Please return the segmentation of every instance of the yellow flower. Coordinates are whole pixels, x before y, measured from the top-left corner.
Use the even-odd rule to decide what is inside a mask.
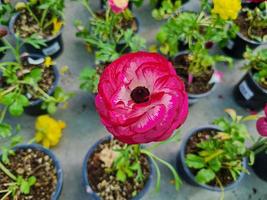
[[[54,119],[47,115],[42,115],[37,118],[35,126],[36,130],[35,139],[36,142],[41,143],[44,147],[49,148],[58,144],[62,136],[62,131],[66,126],[66,124],[62,121],[58,121]]]
[[[52,20],[53,22],[53,30],[52,34],[55,35],[60,31],[63,25],[63,22],[58,20],[55,16]]]
[[[44,62],[44,66],[48,68],[49,67],[53,65],[54,65],[54,63],[51,57],[46,57]]]
[[[237,17],[241,9],[241,0],[213,0],[214,6],[212,13],[218,14],[222,19],[226,20],[230,19],[235,20]]]

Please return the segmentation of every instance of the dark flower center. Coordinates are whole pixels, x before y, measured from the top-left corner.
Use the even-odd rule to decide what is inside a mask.
[[[149,90],[145,87],[138,86],[140,87],[136,87],[131,93],[131,96],[132,100],[136,103],[143,103],[148,101],[149,99],[150,94]]]

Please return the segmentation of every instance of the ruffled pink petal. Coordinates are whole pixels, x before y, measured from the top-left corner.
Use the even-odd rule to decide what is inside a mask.
[[[130,0],[108,0],[109,5],[114,13],[118,14],[122,12],[126,9],[127,9],[129,1]]]
[[[260,135],[265,136],[263,137],[267,137],[267,118],[262,117],[262,118],[259,119],[256,124],[257,129]]]

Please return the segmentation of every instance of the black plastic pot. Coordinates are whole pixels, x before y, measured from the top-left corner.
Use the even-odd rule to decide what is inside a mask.
[[[59,161],[52,151],[49,151],[51,150],[45,148],[40,145],[36,144],[22,144],[24,145],[19,145],[14,148],[15,152],[16,150],[25,149],[31,149],[42,152],[51,158],[55,167],[57,175],[57,184],[55,190],[52,195],[51,200],[57,200],[60,198],[62,190],[63,184],[63,171]],[[1,156],[1,151],[0,153],[0,158]]]
[[[252,167],[253,170],[258,177],[265,181],[267,181],[267,156],[266,152],[262,152],[258,154],[257,154],[255,158],[255,162],[253,166]]]
[[[0,52],[0,59],[2,59],[5,55],[5,53],[4,52]],[[0,47],[3,47],[4,45],[4,43],[1,39],[0,41]]]
[[[266,44],[266,42],[264,43],[251,40],[245,37],[240,33],[238,33],[236,37],[237,38],[231,39],[229,40],[226,46],[226,47],[223,48],[223,50],[226,54],[230,56],[238,59],[242,59],[247,47],[251,48],[249,49],[254,49],[261,45]]]
[[[197,133],[202,130],[209,130],[222,131],[216,126],[208,125],[192,130],[183,141],[181,145],[180,150],[177,157],[177,167],[179,175],[190,185],[200,187],[204,189],[213,191],[222,192],[221,188],[199,183],[196,180],[194,175],[186,164],[185,160],[186,156],[186,149],[189,139],[195,135]],[[224,191],[230,190],[236,188],[240,183],[246,174],[242,173],[241,173],[237,180],[234,182],[226,186],[224,186]],[[243,162],[243,166],[245,167],[247,166],[247,162],[245,159]]]
[[[45,56],[49,56],[53,58],[54,59],[58,57],[63,52],[64,48],[62,37],[62,35],[63,27],[59,33],[58,31],[58,34],[50,38],[45,40],[46,46],[39,49],[36,48],[29,44],[24,44],[24,46],[28,53],[33,54],[37,54]],[[21,13],[16,13],[11,19],[9,25],[9,29],[11,33],[16,39],[24,41],[23,40],[23,39],[18,36],[14,31],[14,26],[15,22],[20,14]]]
[[[248,1],[250,0],[243,0],[242,3],[242,7],[253,9],[259,6],[261,4],[259,3],[253,3]]]
[[[208,91],[204,93],[200,94],[194,94],[187,92],[189,100],[189,105],[193,105],[194,104],[201,99],[202,99],[208,96],[216,89],[217,83],[214,83],[213,87]],[[175,63],[177,58],[184,55],[188,55],[188,51],[183,51],[179,53],[175,56],[175,57],[173,61]],[[180,75],[178,74],[177,74],[178,76]]]
[[[252,72],[251,71],[247,73],[235,87],[233,93],[236,102],[241,106],[249,109],[255,111],[262,111],[267,102],[267,90],[263,89],[253,78]]]
[[[47,114],[47,111],[42,109],[41,107],[43,102],[41,99],[37,99],[39,100],[31,101],[29,106],[25,107],[25,113],[26,113],[32,116],[36,116],[40,115]],[[52,95],[54,92],[58,84],[59,80],[59,72],[56,66],[52,66],[52,67],[54,74],[55,79],[53,84],[51,88],[49,89],[48,94],[48,95]],[[32,54],[28,57],[31,57],[33,59],[38,59],[43,57],[40,55],[34,55]]]
[[[84,159],[83,164],[82,173],[83,183],[85,187],[85,190],[88,195],[88,198],[94,200],[100,200],[100,198],[97,193],[93,191],[90,185],[91,183],[89,182],[88,175],[87,164],[89,159],[92,155],[98,146],[103,143],[107,141],[109,141],[113,138],[111,136],[107,136],[101,139],[92,146],[88,151]],[[131,200],[141,200],[144,195],[148,192],[151,186],[153,178],[154,173],[154,169],[152,166],[152,162],[150,158],[148,158],[149,163],[150,167],[150,175],[142,191],[141,191]],[[92,171],[91,173],[93,173]]]

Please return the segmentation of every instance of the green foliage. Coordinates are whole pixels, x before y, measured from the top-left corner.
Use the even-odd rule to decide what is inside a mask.
[[[129,26],[135,19],[130,10],[128,9],[123,12],[119,14],[116,14],[111,11],[110,8],[100,13],[94,13],[89,5],[88,1],[80,0],[82,4],[89,12],[91,16],[89,20],[88,26],[84,26],[78,19],[75,23],[77,30],[76,36],[82,39],[86,44],[89,51],[95,50],[95,63],[98,64],[109,63],[113,61],[119,57],[124,53],[130,51],[137,51],[143,49],[145,46],[145,41],[140,37],[136,35],[134,30]]]
[[[209,51],[209,50],[205,48],[205,44],[200,43],[196,43],[190,48],[189,53],[189,58],[190,64],[189,69],[189,73],[195,77],[201,76],[203,73],[209,70],[218,62],[227,62],[229,66],[232,66],[233,62],[233,60],[229,57],[221,55],[212,55]]]
[[[14,7],[10,4],[12,3],[5,3],[3,4],[4,3],[0,4],[0,24],[3,25],[8,26],[10,20],[12,16],[15,12]]]
[[[249,25],[248,34],[249,37],[254,40],[261,42],[265,42],[267,41],[267,37],[266,35],[262,36],[257,35],[257,31],[261,31],[262,30],[267,29],[267,7],[267,3],[265,2],[262,10],[258,7],[257,6],[254,10],[246,8],[242,10],[244,11],[242,12],[246,13],[247,17],[246,20]]]
[[[159,43],[160,47],[160,51],[164,54],[170,56],[175,56],[179,50],[178,47],[180,45],[188,45],[190,49],[193,46],[197,43],[203,43],[203,47],[206,42],[218,43],[223,46],[227,42],[230,37],[235,37],[238,30],[236,26],[230,21],[226,21],[222,19],[217,16],[204,14],[205,12],[196,13],[190,12],[182,12],[169,19],[160,29],[156,37],[156,38]]]
[[[227,118],[222,117],[214,120],[213,124],[218,126],[222,132],[219,132],[215,135],[210,135],[207,139],[203,140],[197,144],[198,151],[194,153],[190,153],[186,155],[186,164],[188,167],[197,171],[196,176],[196,181],[202,184],[207,184],[215,180],[217,184],[221,186],[221,182],[217,174],[222,170],[227,170],[231,173],[233,180],[237,180],[241,172],[248,172],[243,165],[243,159],[247,156],[250,160],[250,164],[252,165],[254,161],[254,153],[250,149],[246,147],[246,143],[249,138],[250,140],[250,135],[248,131],[244,122],[257,119],[257,115],[246,116],[248,117],[238,116],[234,110],[230,109],[226,109],[225,112],[230,116]]]
[[[116,173],[116,177],[118,181],[124,182],[128,179],[126,178],[131,178],[135,176],[135,180],[139,182],[143,180],[143,175],[140,160],[139,162],[140,154],[140,149],[139,145],[125,145],[124,147],[116,149],[113,150],[119,153],[113,165],[113,169]]]
[[[155,8],[152,12],[152,16],[156,19],[159,20],[166,19],[178,12],[178,10],[181,6],[181,0],[174,0],[176,1],[170,0],[162,0],[161,4],[160,4],[159,8]],[[152,4],[159,4],[158,1],[156,1]]]
[[[87,67],[88,68],[84,68],[80,74],[80,82],[81,80],[80,88],[85,91],[93,93],[97,93],[98,89],[98,85],[100,77],[100,76],[95,69]]]
[[[11,155],[15,155],[14,147],[21,143],[22,143],[23,139],[21,135],[16,135],[8,139],[9,143],[1,147],[1,152],[0,171],[1,171],[11,179],[11,181],[7,184],[7,188],[6,189],[1,191],[1,194],[2,192],[4,198],[1,199],[4,199],[10,197],[12,197],[12,199],[18,199],[20,194],[28,195],[30,193],[31,187],[35,185],[36,181],[36,177],[32,176],[30,176],[27,178],[25,178],[21,176],[17,176],[12,173],[7,167],[10,163],[9,156]]]
[[[24,113],[24,108],[30,105],[30,98],[26,95],[30,95],[36,99],[41,99],[43,102],[42,108],[47,110],[51,114],[55,112],[57,107],[56,106],[57,104],[65,102],[72,96],[64,92],[62,88],[57,87],[52,95],[46,93],[39,85],[39,83],[43,75],[45,69],[46,71],[45,61],[41,64],[31,68],[25,68],[20,56],[20,47],[23,45],[19,42],[17,42],[16,47],[13,47],[7,40],[3,39],[6,49],[8,49],[12,52],[16,59],[14,62],[4,62],[0,63],[0,69],[2,73],[3,85],[0,89],[0,104],[6,107],[5,112],[7,109],[12,116],[19,116]],[[0,121],[2,133],[0,134],[5,135],[10,131],[10,126],[3,123],[4,115]],[[32,36],[24,41],[27,43],[33,44]],[[36,40],[35,44],[40,44],[43,42],[41,40],[37,42]]]
[[[249,61],[243,68],[244,69],[248,70],[252,70],[254,80],[262,84],[267,85],[267,49],[263,49],[257,52],[252,51],[251,49],[247,48],[247,50],[244,55],[245,59]]]
[[[33,18],[38,25],[40,29],[44,32],[52,26],[53,26],[53,32],[58,29],[60,29],[60,27],[55,27],[58,26],[62,26],[58,24],[56,25],[55,26],[55,21],[59,22],[62,20],[63,16],[64,4],[64,0],[29,0],[31,1],[23,2],[18,2],[20,3],[16,4],[20,6],[16,6],[17,10],[25,9]]]

